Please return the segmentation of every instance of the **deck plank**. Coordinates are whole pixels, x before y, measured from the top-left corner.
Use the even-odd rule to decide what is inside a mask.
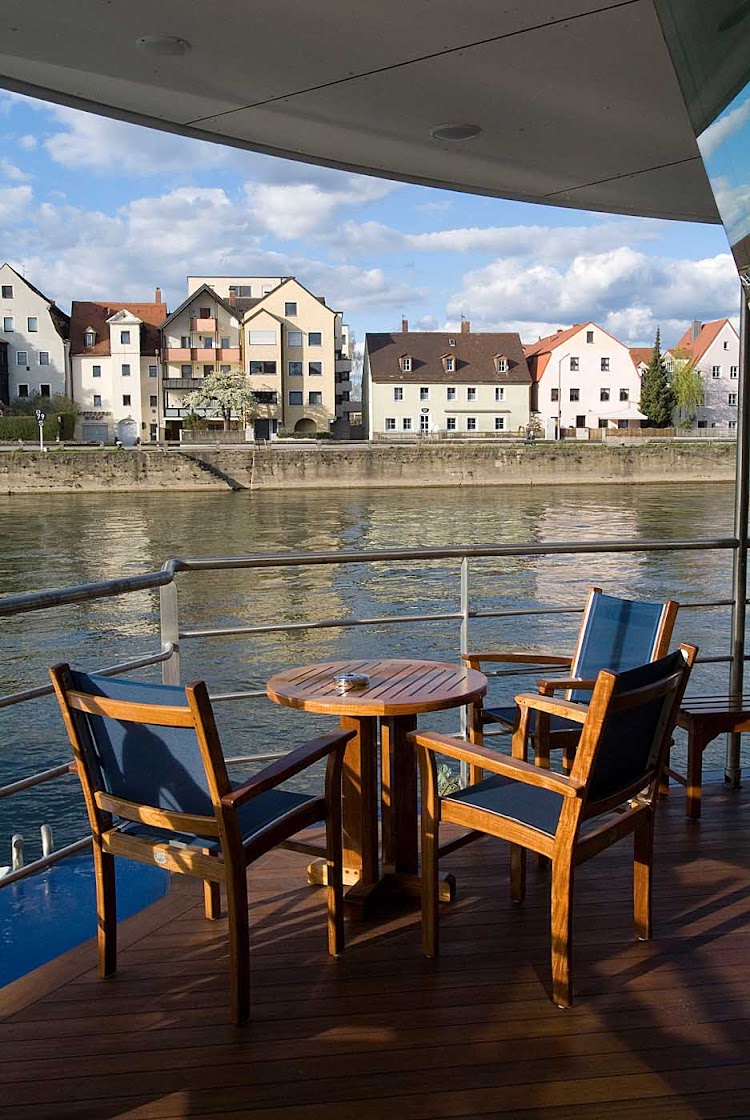
[[[576,908],[575,1007],[563,1013],[549,1003],[548,875],[531,866],[528,900],[516,908],[507,899],[507,860],[503,845],[490,839],[458,851],[445,864],[459,879],[459,899],[443,911],[443,956],[434,963],[421,957],[418,912],[409,903],[370,922],[349,925],[347,953],[337,961],[327,958],[322,894],[304,885],[304,856],[274,852],[251,870],[253,1020],[241,1031],[229,1025],[226,922],[206,923],[196,885],[179,879],[171,896],[122,925],[119,975],[106,983],[97,979],[91,942],[5,989],[0,997],[0,1120],[171,1120],[257,1117],[261,1120],[437,1120],[441,1118],[606,1120],[688,1120],[750,1116],[750,866],[747,794],[708,786],[703,821],[687,822],[679,792],[660,806],[655,893],[655,940],[643,945],[631,937],[629,844],[618,845],[580,870]]]

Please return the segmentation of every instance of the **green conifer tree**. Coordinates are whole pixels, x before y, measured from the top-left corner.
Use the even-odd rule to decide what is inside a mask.
[[[671,425],[673,412],[676,403],[674,390],[661,354],[660,343],[660,332],[657,327],[652,359],[642,377],[640,409],[647,417],[649,426],[663,428]]]

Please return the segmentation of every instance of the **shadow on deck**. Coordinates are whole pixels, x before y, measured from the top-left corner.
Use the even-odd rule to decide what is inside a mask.
[[[122,926],[120,970],[114,981],[97,980],[91,942],[10,986],[2,992],[0,1116],[17,1120],[74,1117],[78,1120],[261,1117],[265,1120],[424,1120],[438,1117],[579,1120],[656,1117],[660,1119],[750,1117],[750,837],[747,793],[707,786],[703,821],[687,822],[679,791],[662,804],[658,826],[654,941],[640,944],[631,938],[629,843],[620,844],[583,867],[577,881],[575,1007],[564,1013],[549,1003],[548,875],[531,868],[527,903],[515,909],[508,900],[506,851],[489,838],[444,861],[458,880],[459,898],[443,912],[442,957],[435,963],[421,957],[418,914],[412,904],[370,923],[349,926],[347,954],[335,962],[326,955],[322,895],[304,885],[304,856],[276,851],[251,869],[254,1007],[252,1025],[239,1031],[229,1025],[225,923],[206,923],[195,882],[178,879],[170,896]]]

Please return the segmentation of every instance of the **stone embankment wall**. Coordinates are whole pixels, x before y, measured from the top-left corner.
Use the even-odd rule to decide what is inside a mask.
[[[47,455],[31,450],[0,452],[0,493],[114,491],[149,491],[309,489],[367,487],[588,484],[621,482],[732,481],[735,468],[735,447],[730,443],[675,441],[630,445],[571,443],[551,444],[456,443],[404,445],[323,443],[315,444],[268,444],[255,447],[177,450],[51,450]]]

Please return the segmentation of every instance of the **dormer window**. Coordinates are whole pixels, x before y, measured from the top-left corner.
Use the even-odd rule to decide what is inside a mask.
[[[508,372],[509,364],[507,357],[501,355],[497,355],[494,360],[496,372],[503,374]]]
[[[451,346],[455,346],[456,342],[455,338],[449,338],[447,343]]]
[[[85,329],[84,336],[84,343],[85,347],[89,348],[94,346],[96,341],[96,333],[93,328],[90,327]]]
[[[449,373],[455,372],[456,366],[456,362],[455,355],[451,354],[445,354],[441,356],[441,358],[443,364],[444,372]]]
[[[410,355],[402,355],[399,360],[401,371],[403,373],[408,373],[412,371],[412,359]]]

